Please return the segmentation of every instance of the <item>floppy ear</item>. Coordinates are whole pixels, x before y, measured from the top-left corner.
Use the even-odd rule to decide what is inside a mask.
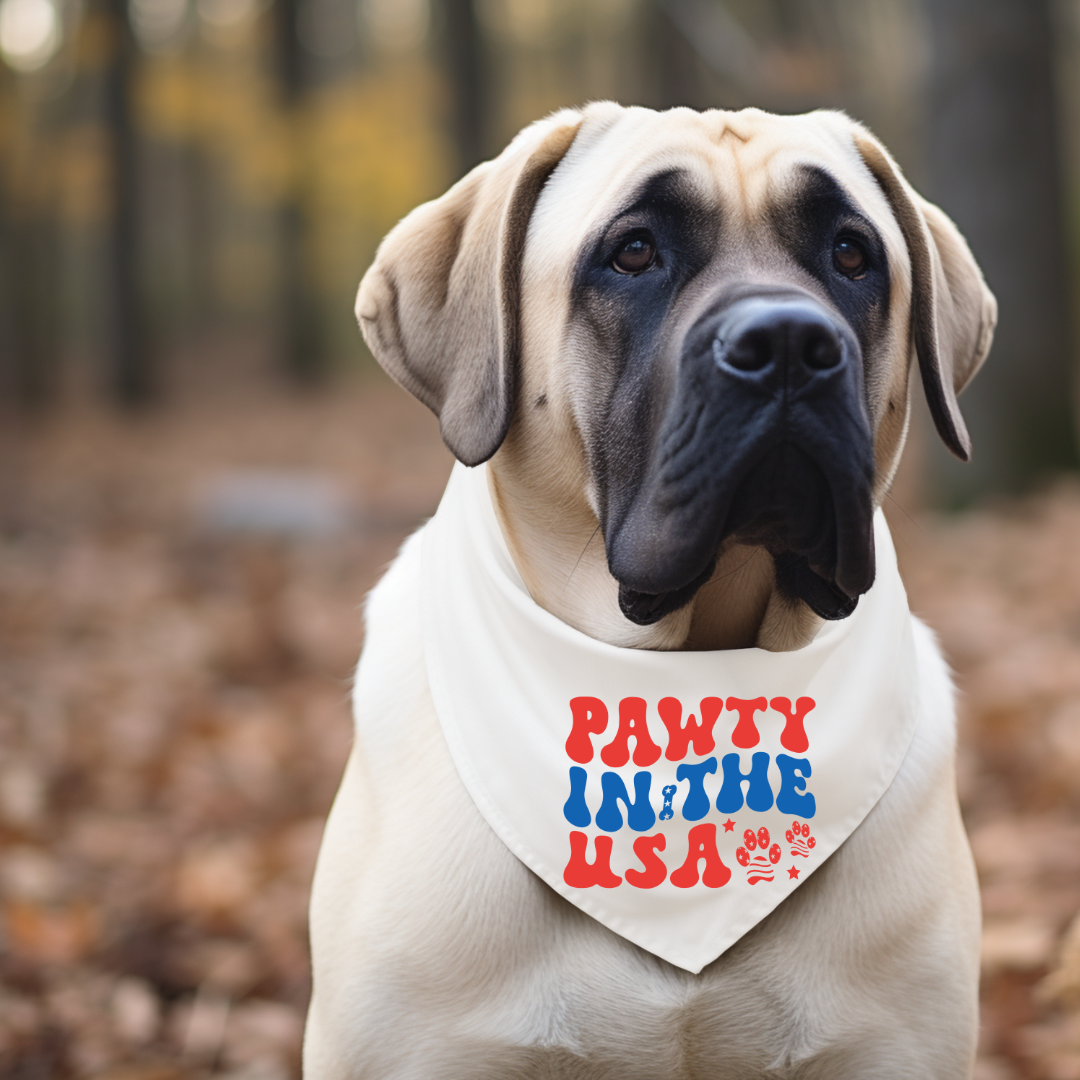
[[[978,370],[990,349],[998,307],[967,245],[952,221],[942,211],[916,194],[884,147],[863,129],[854,133],[855,146],[888,200],[907,244],[912,270],[911,320],[913,337],[926,397],[939,435],[954,454],[966,462],[971,456],[971,443],[956,397]]]
[[[359,287],[356,310],[364,338],[383,369],[439,416],[442,439],[459,460],[470,466],[486,461],[502,444],[512,417],[518,363],[521,269],[527,226],[542,187],[569,148],[581,124],[581,115],[567,110],[523,131],[498,158],[477,166],[443,196],[414,210],[386,236]]]

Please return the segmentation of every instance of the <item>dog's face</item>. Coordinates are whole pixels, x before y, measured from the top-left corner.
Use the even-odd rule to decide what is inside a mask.
[[[660,113],[601,104],[529,128],[494,162],[481,166],[442,198],[411,214],[388,238],[362,286],[356,310],[379,362],[439,415],[448,446],[469,465],[500,451],[509,468],[528,460],[520,480],[553,509],[585,500],[600,529],[622,616],[637,626],[655,624],[686,608],[714,573],[719,554],[734,543],[765,551],[772,557],[774,591],[825,618],[845,617],[874,580],[872,515],[895,469],[907,427],[909,361],[917,353],[935,423],[954,452],[966,457],[969,447],[955,397],[987,354],[995,305],[963,241],[944,215],[915,196],[881,146],[866,131],[838,113],[779,118],[756,110]]]

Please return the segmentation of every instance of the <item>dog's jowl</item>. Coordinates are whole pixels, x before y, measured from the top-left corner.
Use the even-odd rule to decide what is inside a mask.
[[[881,505],[900,459],[916,370],[941,439],[962,459],[972,451],[956,398],[988,354],[997,308],[965,243],[945,214],[919,197],[875,137],[845,116],[644,110],[602,103],[558,113],[524,130],[502,153],[408,216],[387,236],[361,285],[356,308],[364,336],[382,367],[433,411],[457,464],[437,515],[410,539],[367,603],[367,636],[354,690],[356,742],[322,842],[311,907],[314,988],[305,1041],[305,1075],[322,1078],[650,1077],[967,1078],[976,1045],[979,912],[975,877],[955,795],[953,688],[931,633],[910,615]]]

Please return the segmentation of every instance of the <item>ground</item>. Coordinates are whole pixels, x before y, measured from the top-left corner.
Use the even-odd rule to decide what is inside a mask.
[[[84,1077],[106,1080],[281,1080],[298,1075],[299,1044],[309,984],[305,906],[319,834],[349,747],[348,678],[361,644],[360,604],[404,536],[434,510],[451,463],[428,413],[373,374],[299,400],[267,385],[186,397],[129,419],[96,407],[66,405],[37,419],[5,420],[0,431],[0,1076],[25,1080]],[[1064,479],[1038,496],[946,518],[917,512],[899,497],[888,506],[913,607],[938,630],[961,687],[960,789],[984,891],[982,1080],[1080,1080],[1080,889],[1080,488]]]

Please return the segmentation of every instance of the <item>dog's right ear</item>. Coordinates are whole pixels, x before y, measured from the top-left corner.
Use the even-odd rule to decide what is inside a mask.
[[[526,233],[531,215],[544,184],[571,146],[582,121],[581,113],[565,110],[523,131],[496,159],[477,166],[443,196],[414,210],[386,236],[359,288],[355,309],[365,341],[383,368],[438,416],[443,440],[456,457],[468,466],[486,461],[502,443],[512,418],[518,364],[521,272]]]

